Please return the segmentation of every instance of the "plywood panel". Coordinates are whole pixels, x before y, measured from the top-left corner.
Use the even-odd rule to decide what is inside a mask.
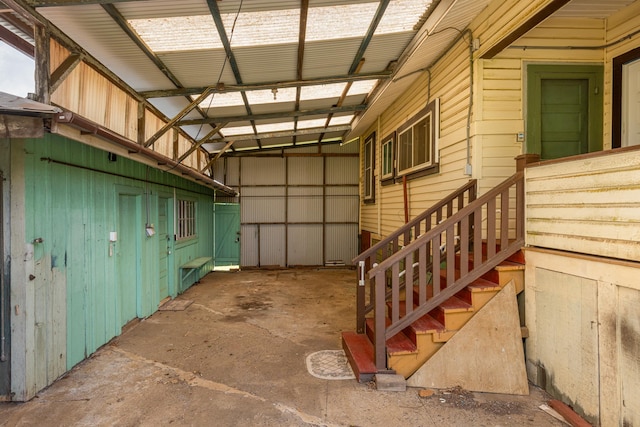
[[[617,320],[620,351],[618,360],[621,385],[622,402],[621,413],[621,425],[628,426],[640,425],[640,407],[630,402],[640,402],[640,357],[640,315],[640,291],[621,287],[619,291]]]
[[[527,395],[529,390],[525,367],[515,287],[513,281],[508,284],[476,314],[470,319],[468,323],[447,342],[408,379],[407,385],[414,387],[449,388],[459,386],[467,390],[496,393]]]
[[[583,413],[597,420],[599,415],[598,338],[597,287],[597,281],[541,268],[537,268],[535,272],[536,329],[536,352],[540,365],[545,368],[547,391],[557,396],[561,394],[564,401]]]

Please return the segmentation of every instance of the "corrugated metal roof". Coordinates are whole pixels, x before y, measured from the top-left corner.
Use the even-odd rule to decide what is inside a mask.
[[[21,115],[41,117],[46,116],[50,116],[54,114],[62,112],[62,110],[57,107],[27,99],[3,92],[0,92],[0,114]]]
[[[237,140],[231,149],[237,150],[331,140],[351,137],[363,132],[419,75],[415,72],[429,66],[488,4],[490,0],[389,0],[376,28],[371,25],[384,0],[309,0],[309,10],[303,11],[299,0],[274,0],[254,1],[228,0],[209,3],[205,0],[157,0],[47,6],[46,0],[29,0],[39,12],[169,117],[183,110],[205,87],[226,88],[215,99],[213,109],[202,103],[199,110],[190,111],[179,123],[191,136],[201,136],[222,122],[229,128],[244,126],[251,130],[265,123],[294,122],[343,116],[354,117],[350,134],[344,130],[344,121],[331,120],[325,132],[299,134],[299,130],[289,125],[289,135],[275,133],[269,138]],[[380,83],[369,96],[332,94],[319,99],[297,98],[310,85],[354,81],[365,76]],[[605,17],[630,4],[633,0],[572,0],[556,14],[562,16]],[[253,95],[253,90],[268,91],[280,90],[280,98],[271,103]],[[215,138],[226,138],[203,147],[226,147],[228,139],[224,127]],[[10,26],[0,12],[0,23],[23,37],[29,37],[25,32]],[[191,33],[174,18],[194,23]],[[307,13],[305,32],[299,32],[300,18]],[[128,34],[121,28],[129,25],[140,32]],[[146,53],[144,43],[151,47]],[[221,22],[225,28],[215,28]],[[288,89],[294,96],[284,94]]]

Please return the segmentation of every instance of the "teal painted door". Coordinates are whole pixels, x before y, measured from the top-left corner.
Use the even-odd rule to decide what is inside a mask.
[[[157,229],[159,253],[159,279],[158,283],[159,295],[160,300],[161,300],[170,295],[169,286],[169,259],[171,252],[170,214],[169,211],[170,204],[168,198],[160,197],[158,200],[158,225]]]
[[[214,262],[216,266],[240,265],[240,204],[215,204],[215,255]]]
[[[140,233],[141,221],[139,203],[139,196],[120,194],[119,199],[118,225],[117,256],[118,286],[119,296],[118,300],[120,309],[120,326],[137,317],[137,302],[140,259]]]
[[[588,79],[542,79],[541,84],[541,159],[553,159],[581,154],[589,152],[588,139]]]

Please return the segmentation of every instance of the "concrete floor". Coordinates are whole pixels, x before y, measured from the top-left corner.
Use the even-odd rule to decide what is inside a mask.
[[[209,426],[558,426],[563,424],[538,408],[549,397],[533,386],[529,396],[510,396],[467,392],[462,390],[441,390],[429,397],[419,397],[419,389],[408,388],[406,392],[380,392],[371,384],[360,384],[353,380],[328,380],[315,377],[308,372],[305,360],[309,354],[322,350],[340,350],[340,332],[354,328],[355,271],[346,269],[294,269],[265,271],[213,272],[177,298],[194,302],[182,311],[160,311],[133,326],[28,403],[0,403],[0,426],[94,426],[98,425],[143,426],[174,425]]]

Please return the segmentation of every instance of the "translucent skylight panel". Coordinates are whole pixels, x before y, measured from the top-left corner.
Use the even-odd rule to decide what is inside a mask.
[[[354,115],[348,115],[344,116],[333,116],[330,122],[330,125],[341,125],[350,124],[353,119]]]
[[[250,126],[240,126],[236,127],[226,127],[222,129],[222,133],[226,136],[224,137],[230,137],[238,135],[246,135],[253,134],[253,128]]]
[[[231,47],[246,46],[267,45],[287,43],[297,43],[299,34],[299,25],[300,9],[286,9],[284,10],[277,10],[242,13],[239,14],[231,42]],[[235,18],[235,14],[224,14],[222,17],[227,35],[231,39],[231,32]]]
[[[372,2],[347,5],[319,7],[309,7],[306,34],[306,41],[312,41],[327,40],[357,37],[362,37],[365,35],[370,23],[373,18],[378,7],[379,2]]]
[[[364,80],[360,81],[354,81],[351,86],[349,90],[348,95],[352,95],[367,94],[371,91],[378,81],[379,80]]]
[[[433,0],[392,0],[389,4],[374,34],[385,34],[412,31],[414,26],[422,16]]]
[[[215,24],[211,15],[171,17],[162,18],[134,19],[128,21],[144,42],[155,52],[174,51],[223,48]]]
[[[292,131],[294,127],[293,121],[288,121],[284,122],[256,125],[256,128],[259,133],[276,132],[281,131]]]
[[[205,98],[199,105],[199,107],[204,109],[211,108],[216,108],[236,106],[243,106],[244,102],[242,97],[241,92],[224,92],[222,93],[215,93]],[[192,99],[196,99],[198,96],[192,96]]]
[[[299,120],[297,124],[297,128],[300,129],[304,129],[319,128],[324,127],[326,122],[326,118],[321,118],[319,119],[315,119]]]
[[[258,104],[270,104],[274,102],[295,102],[296,96],[296,88],[278,88],[274,95],[273,89],[247,91],[246,93],[249,103],[253,105]]]
[[[307,86],[302,86],[301,91],[300,99],[304,101],[305,100],[322,99],[340,97],[347,83],[334,83],[332,84],[321,85]]]

